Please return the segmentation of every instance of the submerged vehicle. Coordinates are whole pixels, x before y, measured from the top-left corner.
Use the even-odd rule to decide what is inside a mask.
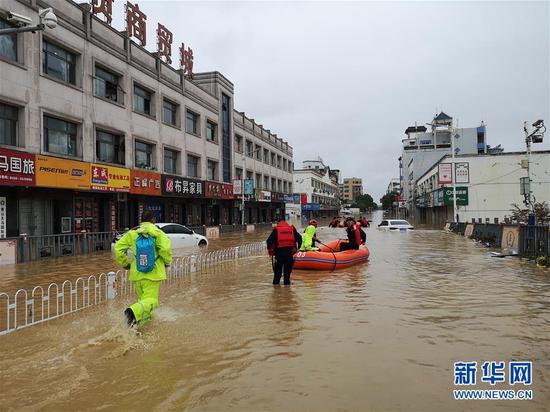
[[[311,270],[329,270],[331,271],[350,267],[360,263],[367,262],[370,254],[368,247],[362,244],[357,250],[348,250],[340,251],[340,245],[348,241],[339,239],[328,243],[325,245],[318,245],[320,251],[299,251],[295,255],[294,269]]]
[[[404,232],[414,230],[414,228],[410,223],[405,220],[383,220],[378,226],[379,231],[380,230],[393,231],[397,231]]]

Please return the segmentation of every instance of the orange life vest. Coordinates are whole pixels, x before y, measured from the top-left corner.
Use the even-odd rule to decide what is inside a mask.
[[[361,235],[360,230],[361,225],[360,223],[356,223],[353,227],[355,239],[357,245],[361,245],[362,243]]]

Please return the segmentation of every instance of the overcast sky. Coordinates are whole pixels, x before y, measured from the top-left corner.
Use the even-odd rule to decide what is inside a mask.
[[[405,129],[416,121],[421,125],[431,120],[441,109],[459,121],[460,127],[475,127],[485,120],[490,145],[502,144],[506,150],[519,150],[524,147],[522,127],[524,120],[545,119],[549,125],[549,2],[460,2],[342,2],[278,2],[224,2],[156,1],[137,2],[147,16],[148,50],[156,51],[155,27],[159,21],[174,33],[173,66],[179,65],[177,50],[182,41],[194,50],[194,72],[219,71],[235,84],[235,107],[293,145],[295,163],[320,156],[332,168],[339,168],[345,177],[362,176],[365,190],[378,202],[391,177],[398,177],[398,163]],[[124,29],[123,0],[116,0],[113,27]],[[538,149],[550,149],[550,131],[543,145],[537,145]]]

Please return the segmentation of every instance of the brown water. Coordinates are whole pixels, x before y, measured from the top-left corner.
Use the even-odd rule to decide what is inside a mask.
[[[372,262],[337,273],[314,274],[294,272],[292,288],[270,286],[271,270],[268,258],[249,258],[194,275],[161,293],[161,307],[139,337],[125,328],[120,315],[124,302],[97,307],[67,318],[22,330],[0,338],[0,409],[76,410],[349,411],[550,410],[550,273],[514,258],[498,259],[488,257],[488,251],[461,237],[436,231],[417,231],[413,233],[385,233],[372,228],[367,231]],[[533,360],[533,401],[453,401],[453,362],[461,360]],[[342,236],[340,230],[320,229],[322,241]],[[511,388],[497,383],[496,388]],[[489,387],[482,383],[476,389]]]

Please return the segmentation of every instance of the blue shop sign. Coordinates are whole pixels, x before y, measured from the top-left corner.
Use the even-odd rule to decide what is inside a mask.
[[[247,179],[245,180],[244,181],[244,194],[247,195],[254,195],[254,181],[251,179]]]
[[[284,202],[287,203],[293,203],[295,199],[292,195],[284,195]],[[298,199],[299,201],[299,198]]]
[[[320,211],[320,204],[318,203],[308,203],[302,205],[302,211]]]

